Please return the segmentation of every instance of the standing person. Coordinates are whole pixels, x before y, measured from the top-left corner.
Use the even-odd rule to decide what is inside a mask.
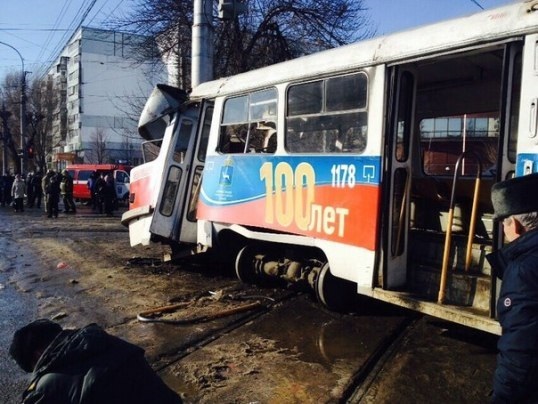
[[[48,169],[44,177],[43,177],[41,185],[43,194],[44,194],[44,208],[45,212],[48,212],[48,186],[52,177],[56,174],[55,173],[52,169]]]
[[[14,176],[11,173],[7,173],[5,177],[4,197],[4,201],[7,206],[11,205],[12,199],[12,188],[14,180]]]
[[[104,199],[104,211],[107,216],[112,216],[114,208],[116,197],[115,187],[114,180],[112,173],[110,173],[105,176],[105,185],[103,197]]]
[[[495,213],[494,219],[502,220],[505,239],[509,244],[487,256],[487,258],[496,274],[502,281],[497,307],[497,315],[502,328],[502,335],[498,342],[498,354],[493,386],[493,403],[538,403],[538,216],[538,172],[497,183],[492,188],[492,201]]]
[[[98,175],[96,171],[93,171],[88,179],[87,184],[88,189],[90,193],[90,203],[92,207],[93,212],[97,209],[97,205],[95,191],[95,183]]]
[[[11,195],[14,200],[14,208],[15,212],[24,212],[24,198],[26,191],[26,183],[22,178],[20,174],[16,174],[15,179],[12,185],[11,191]]]
[[[76,207],[75,203],[73,199],[73,179],[69,173],[65,168],[62,173],[63,174],[60,187],[64,205],[64,213],[76,213]]]
[[[26,187],[27,203],[27,207],[31,209],[34,205],[35,201],[35,195],[33,183],[33,172],[29,172],[26,178]]]
[[[52,218],[53,216],[57,219],[59,210],[58,206],[60,197],[60,183],[59,174],[55,174],[50,176],[48,183],[46,187],[47,203],[46,201],[47,209],[47,214],[48,218]]]
[[[42,182],[42,178],[41,171],[38,169],[34,175],[32,179],[32,186],[34,191],[35,201],[35,205],[39,210],[41,207],[41,203],[43,195]]]
[[[7,182],[6,177],[7,176],[3,175],[1,176],[0,177],[0,204],[3,208],[4,207],[6,203],[5,200],[5,189]]]
[[[49,320],[37,320],[16,331],[9,350],[11,356],[24,371],[33,372],[31,382],[23,394],[23,404],[36,403],[75,403],[142,404],[178,404],[182,402],[180,397],[169,388],[154,372],[145,359],[143,349],[107,333],[95,323],[80,329],[65,330],[58,324]]]
[[[97,178],[94,185],[94,189],[96,200],[96,208],[99,213],[103,213],[104,195],[105,194],[106,182],[104,178],[104,173],[101,173]]]

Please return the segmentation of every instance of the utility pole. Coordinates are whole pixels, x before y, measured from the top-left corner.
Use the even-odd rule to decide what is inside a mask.
[[[212,21],[213,15],[212,0],[194,0],[193,9],[192,46],[191,79],[191,87],[193,88],[204,82],[209,81],[213,79],[213,42],[212,38],[213,32]]]
[[[21,175],[25,174],[27,153],[26,148],[26,100],[27,102],[26,93],[26,71],[24,71],[24,65],[23,68],[21,82],[21,92],[20,99],[21,97],[20,108],[20,144],[21,148],[20,161],[21,167],[20,171]]]
[[[11,136],[9,132],[9,128],[7,122],[7,120],[11,114],[5,108],[5,104],[2,104],[2,109],[0,112],[0,117],[2,120],[2,138],[3,142],[2,167],[2,175],[7,175],[7,154],[8,142]]]

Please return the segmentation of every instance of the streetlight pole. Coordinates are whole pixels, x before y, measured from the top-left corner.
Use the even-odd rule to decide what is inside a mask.
[[[18,50],[10,44],[0,41],[0,44],[7,46],[14,50],[18,55],[20,57],[22,70],[21,69],[20,100],[20,145],[21,149],[20,162],[20,167],[21,175],[24,173],[26,152],[25,147],[26,106],[26,82],[25,77],[26,73],[24,67],[24,60],[22,56]]]

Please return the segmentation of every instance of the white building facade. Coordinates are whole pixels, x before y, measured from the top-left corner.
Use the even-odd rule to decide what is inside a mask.
[[[156,83],[167,82],[166,70],[164,64],[154,60],[143,63],[136,56],[139,52],[137,45],[146,38],[137,35],[107,30],[81,27],[72,37],[62,52],[56,64],[49,73],[55,76],[60,97],[52,135],[53,141],[52,165],[59,169],[70,163],[121,163],[135,165],[141,163],[140,138],[137,131],[138,115]]]

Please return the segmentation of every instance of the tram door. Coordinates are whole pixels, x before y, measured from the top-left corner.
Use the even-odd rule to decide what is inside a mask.
[[[383,289],[393,289],[405,285],[407,278],[407,252],[409,212],[412,171],[411,145],[416,87],[415,73],[411,69],[400,67],[393,67],[389,72],[390,83],[389,118],[386,137],[388,143],[386,160],[388,164],[385,170],[386,186],[384,190],[384,202],[383,206],[387,209],[384,215],[384,256]]]
[[[203,108],[200,123],[196,129],[197,133],[195,141],[191,167],[189,171],[188,183],[184,200],[185,208],[181,220],[181,225],[179,237],[179,241],[185,243],[197,243],[197,205],[200,193],[202,178],[202,174],[204,167],[211,124],[214,109],[212,102],[206,102]]]
[[[194,155],[196,130],[200,108],[199,105],[192,105],[185,111],[176,115],[175,127],[162,175],[163,179],[149,232],[154,235],[161,236],[166,239],[178,242],[180,241],[180,233],[184,230],[182,217],[187,203],[187,193]],[[193,224],[194,229],[197,224]]]

